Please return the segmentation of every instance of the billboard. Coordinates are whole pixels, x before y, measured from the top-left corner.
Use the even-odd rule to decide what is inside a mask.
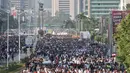
[[[125,18],[129,13],[130,15],[130,10],[125,11],[113,10],[112,12],[112,16],[113,28],[113,33],[117,32],[116,31],[116,28],[119,23],[120,23],[123,18]]]
[[[80,39],[90,39],[91,35],[89,31],[81,31],[80,34]]]

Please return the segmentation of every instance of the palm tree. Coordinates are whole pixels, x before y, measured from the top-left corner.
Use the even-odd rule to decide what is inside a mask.
[[[97,25],[99,24],[99,20],[93,17],[91,17],[90,20],[90,24],[91,24],[90,28],[92,28],[90,30],[92,31],[100,26]]]
[[[81,32],[83,29],[83,19],[87,18],[86,17],[84,14],[85,13],[80,13],[82,14],[77,15],[77,17],[76,17],[80,23],[80,25],[78,27]]]
[[[86,17],[84,13],[82,13],[76,16],[76,17],[79,22],[80,22],[80,26],[79,27],[80,29],[78,30],[84,31],[88,28],[88,24],[91,23],[89,21],[91,20],[87,17]]]
[[[78,27],[80,31],[86,31],[86,30],[90,31],[94,31],[94,29],[98,27],[99,21],[100,20],[93,18],[95,17],[88,18],[90,17],[86,17],[84,13],[82,13],[76,16],[76,21],[77,19],[80,23],[80,26]]]
[[[64,21],[65,25],[65,28],[75,28],[76,26],[75,25],[75,21],[70,20],[66,20]]]
[[[126,9],[129,10],[130,10],[130,4],[127,4]]]

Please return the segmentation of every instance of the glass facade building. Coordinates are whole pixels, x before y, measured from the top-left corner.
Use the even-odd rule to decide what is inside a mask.
[[[10,0],[0,0],[0,34],[2,34],[6,28],[7,24],[6,22],[7,20],[7,11],[9,8],[9,6],[8,1]]]
[[[77,12],[78,10],[77,14],[84,13],[85,11],[85,7],[86,3],[84,2],[87,0],[77,0]]]
[[[90,17],[93,16],[97,18],[99,18],[103,16],[108,16],[110,11],[114,9],[117,9],[115,10],[119,9],[120,1],[121,0],[87,0],[86,3],[86,13],[87,11],[89,15],[90,13]]]
[[[76,14],[76,10],[77,6],[75,4],[77,0],[52,0],[52,16],[55,16],[56,12],[62,11],[66,13],[64,14],[68,14],[72,17],[69,18],[74,19]]]

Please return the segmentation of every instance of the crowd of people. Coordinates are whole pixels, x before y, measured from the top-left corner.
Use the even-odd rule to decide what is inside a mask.
[[[19,44],[18,40],[18,36],[9,36],[9,43],[8,56],[9,60],[14,60],[14,58],[18,53],[18,47],[19,49],[18,44]],[[5,61],[7,58],[7,37],[5,36],[0,36],[0,61]],[[24,45],[25,47],[25,36],[21,36],[20,39],[21,37],[21,48],[20,48],[21,50]]]
[[[33,56],[29,57],[29,58],[25,65],[27,69],[23,70],[23,73],[113,73],[124,73],[126,72],[125,67],[123,64],[120,64],[115,61],[114,57],[107,57],[108,48],[104,45],[103,45],[96,43],[97,44],[90,42],[92,41],[87,40],[83,40],[68,38],[61,39],[53,38],[43,38],[38,41],[36,46],[35,53]]]

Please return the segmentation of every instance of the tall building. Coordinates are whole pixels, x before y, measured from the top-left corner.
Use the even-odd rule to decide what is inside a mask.
[[[7,25],[7,11],[9,7],[9,3],[8,5],[9,1],[8,3],[9,0],[0,0],[0,35],[2,32],[3,34],[6,29]]]
[[[9,3],[8,1],[10,0],[0,0],[0,21],[5,18],[7,14],[6,13],[7,9],[8,11],[9,6],[8,2]]]
[[[21,10],[26,10],[34,8],[35,4],[35,0],[10,0],[11,4],[11,6],[16,7],[17,10],[21,9],[19,10],[23,9]]]
[[[70,15],[72,20],[73,19],[74,19],[76,15],[76,11],[75,13],[76,9],[75,11],[76,7],[75,8],[76,4],[75,6],[76,2],[75,1],[77,0],[52,0],[52,16],[55,16],[55,14],[57,11],[61,11],[65,12],[65,13]]]
[[[130,0],[120,0],[120,9],[122,10],[126,10],[127,3],[128,5],[130,2]]]
[[[121,0],[87,0],[86,3],[86,12],[88,12],[88,17],[92,17],[93,16],[97,18],[99,18],[103,16],[108,16],[110,11],[110,10],[115,9],[119,9],[120,1]]]
[[[9,4],[8,5],[8,0],[0,0],[0,8],[5,9],[7,9]]]
[[[85,12],[85,7],[86,9],[85,3],[86,5],[86,0],[77,0],[77,14],[79,14]]]

